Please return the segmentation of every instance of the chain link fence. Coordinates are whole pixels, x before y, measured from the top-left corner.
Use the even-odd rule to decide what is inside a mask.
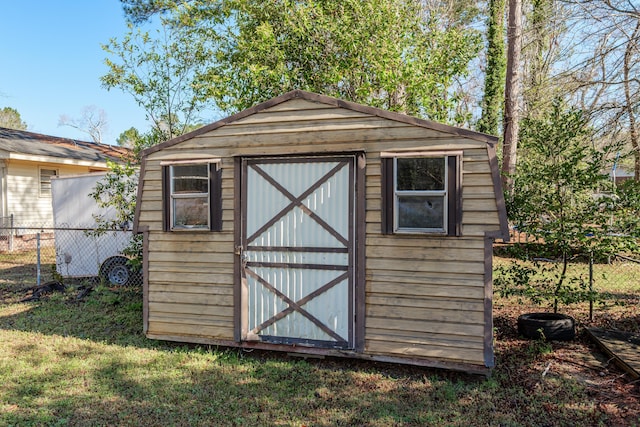
[[[634,255],[616,254],[608,258],[607,262],[598,263],[594,263],[594,283],[596,283],[601,287],[612,290],[625,289],[629,289],[634,290],[640,293],[640,256]]]
[[[570,259],[567,267],[565,283],[581,283],[588,287],[584,290],[594,294],[594,300],[589,300],[589,318],[593,319],[594,311],[602,307],[614,305],[635,305],[640,297],[640,254],[634,253],[613,253],[607,256],[600,255],[595,258],[592,253],[574,253]],[[494,273],[494,278],[501,274],[501,269],[511,261],[525,259],[538,262],[541,267],[542,277],[551,276],[553,281],[560,277],[563,262],[548,248],[528,235],[515,230],[509,243],[494,245],[494,267],[499,268]]]
[[[112,230],[101,232],[91,227],[76,226],[52,227],[45,225],[24,224],[16,225],[11,218],[0,218],[0,289],[28,289],[52,281],[59,281],[64,283],[103,282],[112,285],[142,285],[142,274],[130,267],[127,258],[122,255],[122,251],[128,244],[132,236],[131,230]]]
[[[634,290],[640,293],[640,254],[629,254],[615,253],[605,258],[599,259],[594,259],[588,254],[576,254],[572,260],[572,269],[582,276],[592,274],[590,276],[594,289],[602,291],[606,290],[617,291],[622,289],[627,290]],[[531,236],[514,229],[512,233],[510,243],[505,246],[514,247],[524,247],[528,243],[535,243]],[[503,250],[500,252],[504,253],[507,251]]]

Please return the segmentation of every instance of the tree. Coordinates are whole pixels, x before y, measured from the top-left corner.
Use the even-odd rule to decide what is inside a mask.
[[[225,62],[234,77],[230,82],[232,109],[241,109],[291,89],[300,88],[386,109],[448,122],[453,119],[449,113],[455,109],[456,100],[450,96],[453,77],[465,74],[468,62],[478,52],[478,34],[454,28],[442,29],[438,27],[438,16],[420,8],[417,2],[383,0],[363,1],[297,2],[248,2],[237,12],[236,19],[240,24],[238,36],[225,56]]]
[[[576,102],[589,112],[602,140],[624,139],[628,147],[622,155],[629,154],[633,159],[636,180],[640,180],[640,149],[637,125],[640,102],[640,80],[637,76],[640,71],[640,8],[636,3],[623,0],[604,0],[600,1],[583,0],[567,2],[573,7],[574,16],[582,23],[574,28],[574,36],[578,41],[575,49],[579,62],[562,74],[572,84],[571,91]]]
[[[349,1],[257,1],[241,0],[185,2],[142,0],[125,0],[125,10],[132,21],[139,22],[158,16],[173,30],[190,34],[186,41],[207,53],[196,58],[203,67],[191,75],[193,87],[206,90],[206,99],[212,101],[223,112],[232,113],[293,89],[304,89],[374,106],[449,122],[458,121],[456,110],[460,97],[454,89],[456,79],[466,74],[469,61],[476,56],[479,49],[479,33],[465,25],[463,20],[450,19],[444,26],[438,13],[441,9],[428,9],[423,2],[398,0]],[[129,62],[124,68],[136,69],[135,62]]]
[[[27,125],[21,118],[20,113],[16,109],[9,107],[5,107],[0,110],[0,127],[4,127],[10,129],[25,130],[27,129]]]
[[[636,110],[638,105],[637,92],[637,88],[638,82],[636,78],[631,76],[632,70],[632,62],[638,51],[638,36],[640,33],[640,18],[636,24],[626,43],[623,60],[623,83],[625,98],[624,112],[626,113],[629,123],[629,138],[634,154],[635,161],[634,164],[635,180],[640,182],[640,145],[636,120]],[[633,88],[635,82],[636,89]],[[636,92],[632,94],[632,89]]]
[[[522,0],[509,0],[508,27],[507,33],[508,45],[505,94],[504,125],[503,150],[502,176],[503,186],[507,193],[511,193],[513,189],[513,182],[512,177],[515,173],[516,169],[519,123],[520,68],[520,60],[522,33]]]
[[[131,127],[125,131],[120,134],[116,139],[116,143],[120,146],[130,148],[134,148],[137,143],[142,137],[139,131],[135,127]]]
[[[96,185],[90,194],[100,208],[114,208],[115,215],[110,220],[101,215],[95,217],[96,224],[94,234],[101,235],[110,230],[121,230],[123,224],[133,224],[135,210],[138,180],[138,163],[132,158],[122,163],[108,162],[109,172]],[[121,253],[129,257],[128,265],[135,271],[139,271],[142,266],[142,254],[143,248],[141,235],[135,234]]]
[[[129,32],[120,40],[113,38],[102,48],[112,57],[105,60],[109,71],[101,79],[103,84],[108,90],[116,88],[130,94],[145,111],[154,128],[154,132],[162,141],[185,133],[190,126],[199,119],[198,113],[214,103],[207,97],[216,92],[214,81],[203,85],[209,59],[213,54],[208,40],[195,33],[191,27],[187,26],[178,27],[162,17],[160,28],[155,31],[153,35],[129,25]]]
[[[106,113],[104,110],[93,105],[91,106],[86,106],[83,108],[81,116],[78,118],[73,118],[67,115],[61,115],[58,124],[60,126],[69,126],[89,135],[92,141],[98,143],[102,143],[103,137],[108,129],[108,122]]]
[[[566,23],[569,17],[566,8],[562,7],[562,3],[555,0],[531,0],[525,13],[525,22],[523,30],[523,47],[522,51],[523,63],[523,116],[530,116],[544,113],[551,105],[556,97],[565,92],[563,82],[558,79],[554,79],[552,74],[562,57],[563,47],[561,43],[568,27]]]
[[[489,18],[487,34],[488,43],[487,50],[487,66],[485,78],[485,84],[484,95],[482,105],[482,116],[478,124],[478,131],[496,135],[499,131],[500,116],[503,109],[504,101],[505,70],[506,66],[505,43],[505,0],[489,0]]]
[[[637,243],[638,231],[629,226],[624,217],[615,213],[631,204],[602,193],[611,186],[607,175],[603,173],[607,153],[594,147],[591,141],[593,130],[588,123],[588,118],[582,111],[567,107],[563,102],[555,101],[551,109],[537,117],[524,119],[521,140],[522,155],[514,179],[516,189],[509,200],[509,209],[518,229],[544,245],[546,253],[559,259],[557,265],[535,261],[529,265],[518,262],[498,271],[496,284],[502,295],[526,296],[535,302],[549,302],[556,313],[559,305],[593,299],[593,295],[588,289],[586,279],[569,274],[569,262],[575,254],[595,253],[601,255],[610,255],[615,247],[628,247]],[[531,261],[527,252],[522,252],[523,260]]]

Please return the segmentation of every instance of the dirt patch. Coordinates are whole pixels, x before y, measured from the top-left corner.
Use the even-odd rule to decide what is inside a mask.
[[[541,308],[501,304],[494,309],[494,325],[496,332],[496,353],[497,365],[495,370],[497,374],[504,374],[504,381],[523,385],[532,392],[543,391],[549,396],[559,380],[570,380],[585,390],[586,398],[575,402],[576,406],[590,405],[595,409],[608,417],[610,425],[636,425],[640,417],[640,383],[623,371],[590,340],[584,328],[585,326],[624,327],[628,325],[637,328],[628,318],[636,315],[625,310],[617,310],[598,313],[590,323],[585,322],[585,313],[579,309],[569,310],[569,314],[583,321],[578,323],[578,338],[570,342],[543,342],[523,339],[517,335],[516,319],[520,314]]]

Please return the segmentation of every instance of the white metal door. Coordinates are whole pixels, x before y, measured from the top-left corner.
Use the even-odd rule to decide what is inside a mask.
[[[353,249],[354,221],[354,158],[350,157],[275,158],[245,159],[243,163],[242,213],[243,217],[242,248],[242,339],[257,340],[273,343],[339,348],[353,348],[354,291]]]

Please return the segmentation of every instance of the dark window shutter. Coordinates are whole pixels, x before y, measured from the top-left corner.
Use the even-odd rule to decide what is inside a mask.
[[[210,163],[209,168],[209,175],[210,183],[209,187],[210,191],[209,199],[210,213],[210,231],[222,231],[222,171],[218,164],[214,163]]]
[[[395,231],[393,229],[394,217],[393,207],[394,205],[394,172],[393,168],[394,162],[394,158],[383,158],[381,165],[381,227],[382,234],[391,234]]]
[[[448,187],[447,191],[448,195],[448,214],[447,235],[452,236],[461,236],[461,192],[458,168],[459,168],[458,160],[457,156],[447,156],[448,170]]]
[[[171,202],[170,187],[170,166],[163,166],[162,169],[162,211],[163,231],[171,231],[171,213],[170,206]]]

